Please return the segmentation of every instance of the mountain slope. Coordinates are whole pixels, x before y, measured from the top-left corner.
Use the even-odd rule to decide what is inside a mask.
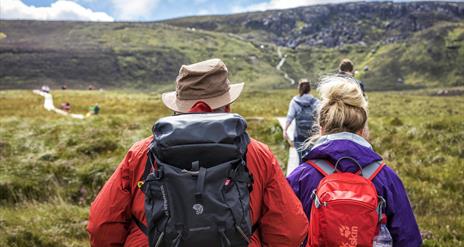
[[[365,82],[367,90],[394,90],[423,87],[458,86],[464,85],[464,76],[462,66],[464,59],[464,3],[423,2],[419,3],[360,2],[345,4],[312,6],[293,9],[248,13],[226,16],[195,17],[172,20],[163,23],[97,23],[75,22],[0,21],[0,89],[17,88],[35,88],[45,84],[56,86],[66,85],[71,88],[86,88],[90,85],[105,88],[126,88],[166,90],[173,87],[177,73],[181,65],[216,57],[223,59],[230,69],[232,82],[246,81],[249,88],[265,89],[292,87],[282,72],[287,73],[294,81],[305,76],[315,82],[320,76],[335,73],[339,60],[346,57],[353,59],[359,73],[357,77]],[[285,60],[279,72],[275,67],[285,55]],[[280,57],[277,50],[283,51]]]
[[[181,18],[165,21],[165,23],[178,26],[198,28],[212,31],[227,32],[238,34],[250,40],[274,43],[278,45],[293,48],[300,46],[313,46],[334,47],[346,44],[371,44],[379,42],[390,43],[411,37],[414,33],[431,27],[440,21],[457,22],[464,20],[464,2],[452,2],[352,2],[354,3],[331,4],[301,7],[292,9],[245,13],[227,16],[210,16]]]
[[[232,81],[246,81],[256,85],[271,81],[277,84],[281,75],[273,68],[276,58],[270,53],[249,43],[225,34],[202,31],[195,31],[152,23],[100,23],[66,22],[10,21],[1,21],[0,28],[6,37],[0,40],[0,88],[25,88],[36,87],[45,83],[57,86],[65,84],[74,88],[85,88],[89,86],[119,88],[123,87],[138,88],[158,88],[164,84],[173,85],[178,71],[181,65],[215,57],[221,57],[230,68]],[[260,71],[267,71],[264,76]]]
[[[380,45],[346,45],[336,48],[305,47],[294,49],[287,49],[288,61],[285,68],[293,78],[307,77],[314,81],[326,74],[335,73],[339,60],[345,57],[349,57],[356,63],[355,68],[358,72],[357,77],[365,82],[368,90],[394,90],[421,87],[460,86],[464,85],[464,70],[462,69],[464,61],[464,22],[459,24],[453,23],[440,23],[428,29],[416,33],[410,38],[402,42]]]

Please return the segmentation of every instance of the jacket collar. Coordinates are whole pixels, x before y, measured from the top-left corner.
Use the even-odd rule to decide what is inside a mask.
[[[331,134],[322,136],[319,138],[312,148],[313,149],[328,142],[336,140],[348,140],[365,147],[372,149],[372,146],[362,137],[356,134],[348,132],[341,132],[339,133]]]
[[[315,144],[305,155],[303,160],[322,159],[326,160],[334,164],[343,157],[350,157],[355,160],[363,167],[364,167],[374,162],[382,160],[381,156],[375,152],[370,144],[362,137],[356,134],[345,132],[321,136]],[[339,167],[341,171],[354,171],[357,169],[357,165],[352,161],[344,159],[340,161]]]

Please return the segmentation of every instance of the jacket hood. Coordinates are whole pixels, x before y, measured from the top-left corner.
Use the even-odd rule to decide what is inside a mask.
[[[312,105],[314,100],[317,100],[314,97],[308,94],[305,94],[301,96],[295,96],[293,99],[295,102],[301,106],[308,106]]]
[[[354,172],[360,169],[352,159],[356,160],[363,168],[371,163],[382,160],[381,156],[374,151],[369,143],[362,137],[356,134],[347,132],[341,132],[320,137],[314,145],[305,155],[303,159],[305,160],[318,159],[323,159],[328,161],[335,165],[340,160],[337,168],[343,172]]]

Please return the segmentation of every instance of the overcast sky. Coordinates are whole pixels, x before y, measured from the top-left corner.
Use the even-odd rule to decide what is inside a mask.
[[[315,4],[348,2],[351,0],[217,0],[213,1],[209,0],[0,0],[0,19],[23,19],[46,20],[75,20],[98,21],[144,21],[159,20],[185,16],[219,14],[229,14],[250,11],[273,9],[282,9]]]

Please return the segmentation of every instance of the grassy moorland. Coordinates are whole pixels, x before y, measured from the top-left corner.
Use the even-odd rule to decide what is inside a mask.
[[[112,92],[106,91],[55,91],[55,105],[65,101],[71,102],[73,113],[85,113],[88,106],[97,102],[102,106],[101,115],[83,120],[76,120],[45,111],[42,107],[43,98],[28,91],[0,91],[0,246],[88,246],[85,229],[89,204],[123,157],[127,149],[136,141],[149,135],[154,120],[171,113],[162,105],[158,93]],[[464,173],[463,169],[464,151],[464,126],[461,119],[464,114],[464,97],[431,97],[425,91],[369,93],[371,141],[376,149],[401,177],[407,189],[425,239],[425,246],[464,246]],[[274,117],[285,115],[288,103],[294,92],[289,90],[261,91],[248,90],[232,107],[233,111],[241,114],[247,118],[251,135],[269,145],[283,165],[286,160],[286,150],[281,131]]]
[[[263,89],[288,87],[282,75],[274,68],[279,62],[276,43],[247,40],[247,35],[240,33],[226,33],[172,26],[161,23],[120,23],[51,22],[29,21],[1,21],[0,26],[0,89],[28,89],[40,87],[42,83],[57,87],[65,85],[73,89],[85,89],[88,85],[108,89],[135,88],[139,89],[168,87],[175,77],[181,64],[188,64],[214,57],[222,58],[231,72],[231,80],[250,82],[249,87]],[[322,75],[335,72],[340,59],[347,57],[355,61],[359,76],[370,90],[401,90],[415,88],[425,88],[462,86],[464,74],[462,67],[464,60],[464,21],[451,21],[436,22],[428,28],[409,34],[407,39],[385,43],[380,32],[381,28],[369,31],[368,35],[375,35],[376,39],[365,38],[334,47],[309,46],[301,45],[294,49],[281,47],[282,54],[287,55],[286,63],[282,67],[293,79],[307,77],[313,81]],[[360,20],[361,26],[371,26],[371,22]],[[261,36],[261,31],[254,30],[254,35]]]

